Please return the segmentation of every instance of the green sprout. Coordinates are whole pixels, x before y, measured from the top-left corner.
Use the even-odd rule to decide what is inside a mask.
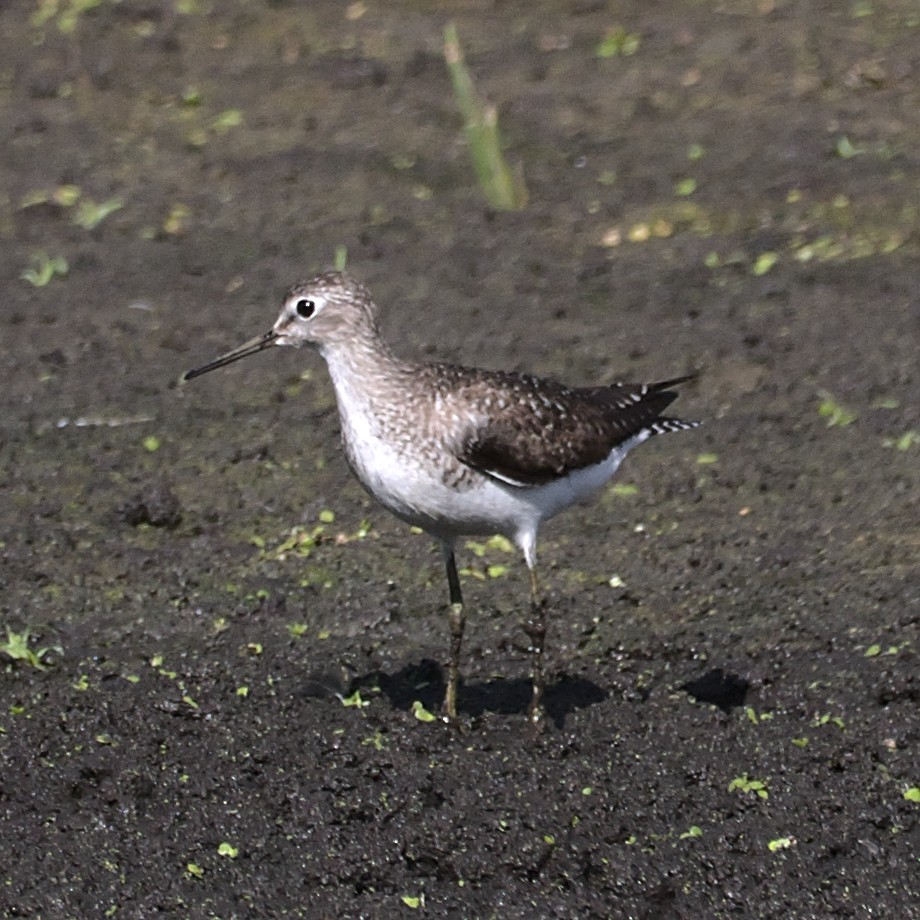
[[[364,701],[359,690],[355,690],[352,694],[346,697],[340,694],[336,694],[345,708],[356,708],[360,709],[368,707],[370,705],[369,701]]]
[[[849,159],[865,152],[864,148],[853,144],[848,137],[844,135],[838,139],[834,151],[837,156],[842,159]]]
[[[422,722],[431,722],[436,721],[437,717],[425,708],[420,701],[414,701],[412,704],[412,712],[416,719]]]
[[[749,721],[753,724],[759,724],[762,722],[771,720],[774,714],[769,712],[758,713],[750,706],[745,707],[745,712]]]
[[[211,127],[215,134],[221,135],[227,133],[231,128],[240,126],[243,122],[243,115],[241,111],[237,109],[228,109],[218,114],[211,122]]]
[[[107,216],[123,207],[123,200],[119,197],[114,197],[98,204],[90,199],[85,199],[77,205],[73,218],[73,222],[84,229],[91,230],[100,224]]]
[[[753,275],[760,276],[764,275],[772,269],[777,262],[779,257],[774,251],[765,251],[758,255],[752,267]]]
[[[38,9],[32,14],[31,21],[32,26],[40,27],[49,21],[55,19],[59,31],[65,34],[71,33],[75,30],[79,15],[101,4],[102,0],[39,0]]]
[[[30,629],[26,628],[20,633],[15,633],[7,626],[7,641],[0,644],[0,652],[4,653],[14,661],[23,661],[33,668],[45,671],[47,667],[42,660],[49,652],[53,651],[60,655],[64,651],[58,646],[44,647],[33,651],[29,646],[29,641],[31,636]]]
[[[743,773],[741,776],[737,777],[730,782],[728,787],[728,791],[739,791],[743,793],[754,793],[760,798],[764,800],[768,799],[769,795],[765,781],[749,778],[747,773]]]
[[[883,441],[883,446],[895,449],[899,451],[906,451],[916,445],[920,445],[920,431],[914,429],[910,429],[900,436],[895,438],[886,437]]]
[[[845,427],[851,424],[858,418],[858,414],[835,400],[829,392],[822,390],[818,394],[821,400],[819,404],[819,415],[827,419],[827,427]]]
[[[816,727],[820,727],[832,724],[841,730],[845,730],[845,722],[841,717],[828,714],[823,714],[815,717],[812,724]]]
[[[66,259],[60,256],[50,257],[44,251],[35,254],[32,258],[30,267],[21,272],[20,277],[37,287],[45,287],[55,275],[66,275],[69,270],[69,265]]]
[[[640,37],[636,34],[627,32],[620,26],[608,30],[596,49],[594,54],[599,58],[610,58],[620,56],[631,56],[639,49]]]
[[[494,105],[485,103],[478,98],[460,46],[456,26],[452,22],[446,26],[444,34],[444,55],[458,106],[464,119],[464,125],[479,183],[489,203],[498,210],[519,210],[525,206],[528,198],[522,174],[513,175],[503,155],[498,128],[497,110]]]
[[[787,849],[795,844],[795,838],[786,836],[774,839],[769,841],[767,845],[770,852],[777,852],[783,849]]]
[[[339,272],[345,271],[347,261],[348,251],[345,245],[340,244],[335,247],[333,265],[335,270]]]

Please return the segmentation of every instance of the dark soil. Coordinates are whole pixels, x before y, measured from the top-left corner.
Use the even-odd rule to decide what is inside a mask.
[[[747,0],[677,4],[570,2],[345,3],[328,0],[105,0],[68,23],[71,0],[42,25],[37,2],[7,0],[0,9],[0,186],[2,383],[0,425],[0,625],[26,641],[44,669],[0,653],[0,916],[119,917],[819,918],[920,917],[920,563],[920,17],[914,0]],[[330,265],[337,245],[383,306],[385,332],[404,354],[536,372],[579,384],[702,373],[677,405],[706,426],[640,447],[602,500],[547,527],[540,552],[551,607],[549,729],[536,741],[527,732],[526,569],[498,547],[463,553],[470,617],[459,730],[415,718],[413,703],[437,709],[447,648],[446,589],[436,548],[373,506],[342,461],[331,387],[318,357],[281,349],[180,387],[179,373],[269,328],[288,283]],[[531,201],[517,214],[490,211],[475,180],[440,52],[442,28],[454,16],[479,88],[498,105],[509,158],[523,166]],[[40,253],[69,265],[42,286],[19,276]],[[618,28],[640,39],[634,54],[598,57],[598,45]],[[94,207],[116,197],[122,205],[92,227]]]

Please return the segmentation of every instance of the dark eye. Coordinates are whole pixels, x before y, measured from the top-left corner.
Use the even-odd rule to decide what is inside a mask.
[[[295,312],[302,318],[308,318],[312,316],[315,311],[316,306],[314,301],[309,299],[299,299],[295,305]]]

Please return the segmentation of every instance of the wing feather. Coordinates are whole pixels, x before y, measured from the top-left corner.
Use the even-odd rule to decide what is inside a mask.
[[[603,387],[570,388],[556,382],[524,375],[456,369],[456,374],[446,374],[442,365],[439,378],[465,405],[477,405],[483,409],[467,425],[452,448],[459,461],[504,483],[524,487],[546,484],[577,470],[599,463],[616,447],[646,430],[649,434],[694,427],[696,423],[664,418],[661,414],[679,395],[672,388],[690,378],[684,377],[652,384],[615,384]]]

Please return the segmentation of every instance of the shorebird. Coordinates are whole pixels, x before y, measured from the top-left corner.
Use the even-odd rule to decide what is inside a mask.
[[[360,483],[377,501],[402,521],[420,528],[439,541],[446,570],[449,596],[450,653],[443,715],[455,721],[465,616],[454,548],[458,537],[502,533],[522,551],[530,576],[530,614],[524,626],[532,657],[532,693],[528,716],[538,726],[543,718],[545,611],[537,582],[537,536],[541,523],[573,505],[590,499],[606,485],[630,450],[653,435],[692,428],[699,424],[661,415],[678,395],[673,388],[691,378],[685,376],[650,384],[619,384],[575,389],[535,376],[441,364],[416,363],[398,358],[378,333],[377,307],[367,289],[347,274],[329,271],[289,288],[274,328],[210,362],[183,374],[186,381],[273,346],[311,346],[324,358],[334,387],[346,460]]]

